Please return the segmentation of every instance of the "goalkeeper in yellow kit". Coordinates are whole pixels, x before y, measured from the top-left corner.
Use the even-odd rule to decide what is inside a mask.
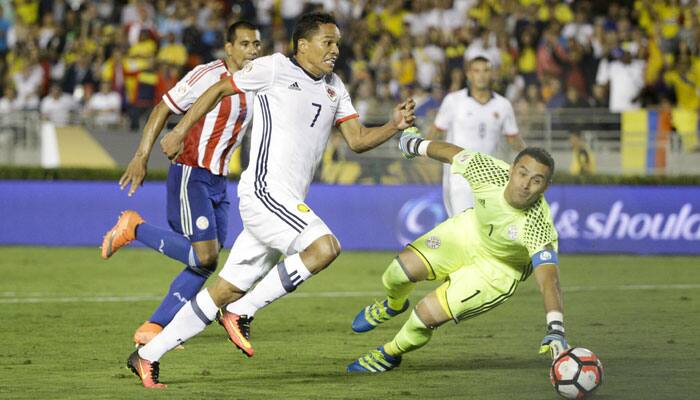
[[[543,195],[549,184],[554,170],[554,161],[544,149],[529,147],[519,153],[511,166],[487,155],[469,151],[445,142],[424,140],[414,131],[407,130],[401,135],[400,148],[406,157],[426,156],[451,165],[451,172],[463,175],[475,195],[475,206],[445,221],[404,248],[383,274],[382,279],[387,295],[386,299],[368,306],[359,312],[352,323],[353,331],[366,332],[408,309],[408,296],[418,281],[439,279],[446,282],[420,300],[401,329],[391,341],[361,356],[347,367],[348,372],[383,372],[398,367],[403,354],[417,349],[427,344],[436,328],[448,321],[460,322],[491,310],[511,297],[519,283],[533,273],[543,296],[547,325],[547,332],[540,346],[540,353],[549,351],[553,358],[569,346],[564,338],[563,309],[557,266],[557,236],[548,205]]]

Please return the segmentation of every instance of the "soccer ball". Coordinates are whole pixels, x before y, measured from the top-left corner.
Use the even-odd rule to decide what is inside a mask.
[[[578,347],[574,347],[563,352],[552,364],[550,371],[550,381],[559,395],[567,399],[580,399],[590,396],[603,382],[603,368],[602,364],[596,355],[591,351],[587,349]]]

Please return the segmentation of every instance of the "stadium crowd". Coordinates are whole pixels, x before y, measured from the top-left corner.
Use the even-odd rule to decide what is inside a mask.
[[[220,57],[226,26],[241,18],[260,24],[266,53],[277,52],[289,53],[291,29],[298,15],[313,8],[334,12],[345,35],[336,71],[346,80],[364,122],[385,116],[394,100],[410,94],[418,101],[417,116],[428,117],[437,109],[444,94],[464,86],[464,60],[476,55],[487,55],[497,70],[495,89],[512,101],[519,114],[562,108],[608,107],[612,113],[643,106],[670,104],[697,111],[700,107],[700,2],[693,0],[637,0],[621,2],[596,1],[516,0],[243,0],[147,1],[18,0],[2,2],[0,21],[0,75],[2,79],[1,111],[41,110],[43,116],[66,124],[66,109],[95,117],[95,122],[102,125],[116,124],[126,114],[132,130],[138,130],[140,117],[192,66]]]

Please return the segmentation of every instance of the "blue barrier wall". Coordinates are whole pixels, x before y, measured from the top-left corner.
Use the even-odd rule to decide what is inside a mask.
[[[547,193],[560,237],[560,250],[566,253],[700,254],[700,187],[601,186],[555,185]],[[137,210],[151,223],[166,226],[164,182],[148,183],[129,199],[114,182],[86,182],[0,181],[0,245],[99,246],[103,233],[112,226],[121,210],[129,208]],[[307,198],[307,204],[322,217],[338,237],[345,250],[396,250],[445,218],[439,186],[355,186],[313,185]],[[236,186],[232,183],[228,189],[232,205],[227,248],[241,229],[241,223],[237,211]]]

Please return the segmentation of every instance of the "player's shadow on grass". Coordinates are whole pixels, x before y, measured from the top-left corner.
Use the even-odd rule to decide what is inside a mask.
[[[405,364],[407,370],[431,371],[474,370],[498,370],[541,369],[548,366],[547,360],[535,357],[531,358],[494,357],[490,358],[460,359],[460,358],[433,360],[416,360]]]

